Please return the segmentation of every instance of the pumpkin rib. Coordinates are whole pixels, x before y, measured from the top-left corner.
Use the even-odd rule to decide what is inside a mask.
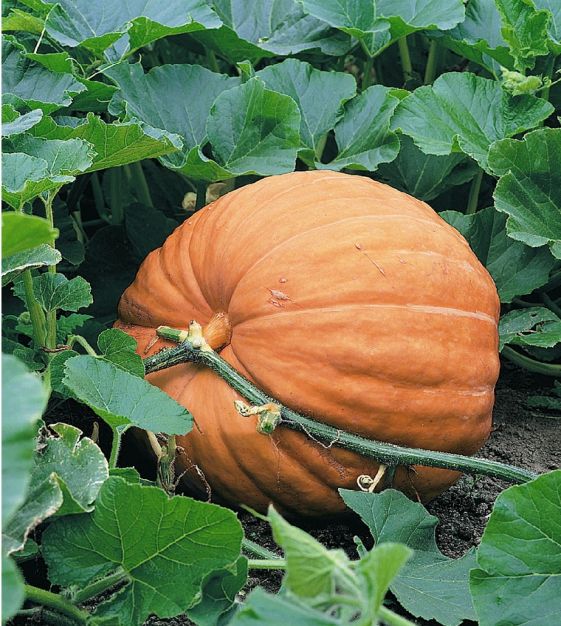
[[[382,303],[360,304],[354,304],[350,303],[340,305],[335,307],[331,306],[310,307],[305,309],[286,309],[273,313],[246,318],[243,321],[233,324],[233,330],[249,322],[253,322],[257,320],[265,320],[281,316],[284,318],[289,315],[304,315],[309,313],[328,312],[337,312],[347,309],[375,309],[379,308],[400,309],[408,310],[421,313],[431,314],[448,315],[471,318],[490,323],[496,324],[495,319],[486,313],[461,310],[450,307],[438,307],[433,305],[399,304]]]

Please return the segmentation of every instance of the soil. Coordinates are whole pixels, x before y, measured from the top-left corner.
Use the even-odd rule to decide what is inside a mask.
[[[551,387],[551,381],[505,365],[497,387],[493,431],[489,440],[478,456],[512,464],[540,473],[546,472],[561,467],[561,423],[560,416],[547,415],[529,408],[526,403],[527,397],[532,394],[547,392]],[[498,493],[510,485],[500,480],[486,477],[473,478],[465,475],[457,483],[427,506],[429,512],[438,517],[437,542],[442,552],[451,557],[459,557],[471,547],[478,544]],[[356,548],[353,538],[357,534],[368,548],[373,546],[369,531],[358,521],[322,527],[305,529],[327,547],[344,549],[352,558],[356,558]],[[278,553],[267,524],[242,511],[240,517],[248,538]],[[249,578],[244,594],[258,585],[275,593],[280,586],[282,573],[263,569]],[[150,618],[145,626],[185,626],[192,623],[182,617],[165,620]],[[17,625],[30,626],[39,622],[18,620]],[[416,620],[421,626],[429,623]],[[66,416],[65,421],[73,421]]]

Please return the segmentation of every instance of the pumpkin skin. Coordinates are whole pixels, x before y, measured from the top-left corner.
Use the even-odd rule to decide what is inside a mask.
[[[309,171],[270,177],[225,195],[195,214],[172,233],[163,246],[149,255],[120,301],[118,326],[136,338],[143,358],[172,344],[162,340],[155,341],[155,327],[165,325],[185,329],[193,318],[205,326],[205,336],[214,349],[226,341],[219,354],[267,393],[292,408],[331,425],[366,437],[406,446],[473,455],[488,438],[499,366],[498,335],[499,300],[493,281],[460,234],[421,201],[369,178],[326,171]],[[271,501],[286,515],[335,516],[346,510],[337,488],[356,489],[359,474],[375,475],[379,464],[335,445],[325,447],[304,434],[280,426],[269,436],[256,432],[256,417],[241,417],[233,402],[242,398],[212,371],[189,363],[151,374],[148,379],[190,410],[196,421],[191,433],[179,438],[178,471],[187,485],[204,493],[210,487],[213,499],[232,505],[246,504],[263,512]],[[426,467],[397,468],[393,486],[428,501],[452,484],[460,475],[456,472]]]

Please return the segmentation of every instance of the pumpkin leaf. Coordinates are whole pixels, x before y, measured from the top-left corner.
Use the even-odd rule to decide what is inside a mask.
[[[184,168],[185,173],[189,176],[192,163],[203,169],[202,178],[208,169],[208,177],[213,180],[218,169],[218,180],[229,175],[218,166],[201,155],[200,149],[208,142],[207,123],[212,105],[220,93],[239,84],[239,79],[216,73],[199,66],[189,65],[166,65],[155,68],[145,74],[140,64],[120,64],[104,72],[119,85],[120,91],[114,96],[108,110],[116,115],[124,112],[127,119],[140,121],[145,127],[145,132],[156,137],[165,136],[177,148],[181,151],[159,159],[168,167],[178,169]],[[197,90],[197,98],[186,106],[184,96],[185,91]],[[161,98],[168,102],[166,107],[158,106]]]
[[[1,615],[2,623],[6,623],[23,605],[25,597],[24,579],[12,558],[6,556],[2,553],[2,598]]]
[[[404,608],[415,616],[428,620],[433,619],[446,626],[456,626],[466,619],[474,620],[475,616],[469,592],[469,571],[475,564],[475,555],[472,549],[459,559],[451,559],[440,552],[435,542],[435,528],[439,519],[430,515],[422,505],[411,501],[402,493],[392,489],[375,494],[340,489],[340,494],[347,505],[358,514],[371,531],[378,546],[387,542],[402,542],[414,550],[414,554],[399,572],[389,587]]]
[[[288,56],[307,51],[318,50],[327,55],[338,56],[344,55],[351,47],[351,38],[342,33],[333,30],[324,22],[308,14],[300,3],[293,0],[262,0],[252,8],[251,19],[248,19],[247,3],[243,0],[213,0],[213,7],[224,24],[221,28],[193,33],[193,38],[198,41],[206,48],[211,48],[233,63],[248,59],[256,62],[259,58],[278,55]]]
[[[557,262],[546,247],[532,248],[507,236],[505,228],[506,216],[489,207],[471,215],[448,211],[439,214],[466,238],[472,249],[488,270],[495,281],[501,302],[511,302],[515,297],[531,293],[535,289],[548,283],[550,273]]]
[[[98,607],[96,617],[118,616],[121,621],[132,626],[142,624],[151,613],[161,617],[172,617],[186,611],[199,596],[204,581],[210,573],[234,564],[240,555],[242,529],[234,513],[221,507],[180,496],[170,498],[160,488],[129,483],[117,476],[111,476],[102,486],[94,513],[57,519],[43,534],[43,554],[48,567],[50,581],[63,586],[87,584],[100,576],[114,572],[119,568],[124,572],[125,586]]]
[[[245,83],[220,94],[211,108],[211,114],[207,123],[207,129],[214,156],[221,165],[233,175],[250,174],[270,175],[293,171],[297,152],[300,145],[299,135],[300,121],[300,113],[294,100],[288,96],[266,89],[264,83],[257,78],[253,78]]]
[[[424,153],[438,155],[447,155],[460,150],[475,159],[484,170],[489,171],[488,154],[490,146],[493,142],[534,127],[551,114],[553,109],[548,102],[530,95],[513,97],[505,93],[497,82],[465,72],[461,73],[451,72],[440,76],[433,85],[420,87],[400,102],[392,120],[392,128],[401,130],[404,134],[409,135]]]
[[[246,583],[248,571],[248,562],[246,557],[240,556],[231,567],[213,572],[207,576],[202,585],[202,598],[200,602],[186,612],[188,618],[198,626],[215,626],[221,623],[233,606],[238,593]]]
[[[2,107],[2,137],[8,137],[14,135],[20,134],[30,129],[40,121],[43,115],[43,111],[40,109],[35,109],[22,115],[10,104],[4,104]]]
[[[86,0],[62,0],[55,4],[41,0],[41,4],[50,8],[45,25],[47,33],[62,45],[70,47],[82,46],[98,55],[105,51],[108,47],[120,40],[119,52],[123,53],[128,50],[135,50],[163,37],[208,28],[217,28],[222,23],[204,0],[172,0],[164,4],[155,0],[131,0],[118,8],[109,0],[100,0],[93,3]]]
[[[106,360],[116,365],[126,371],[136,376],[144,378],[144,367],[142,359],[136,352],[137,343],[135,339],[121,330],[112,328],[104,331],[99,335],[97,342],[100,352]]]
[[[507,344],[541,347],[552,347],[561,341],[561,319],[552,311],[544,307],[530,307],[511,311],[502,316],[499,324],[500,350]]]
[[[296,537],[302,532],[284,522],[283,537],[282,541],[288,540],[294,558],[286,557],[288,573],[284,581],[285,585],[278,596],[269,595],[259,588],[251,594],[230,623],[236,625],[262,623],[279,625],[289,623],[323,626],[348,624],[353,623],[379,624],[379,611],[390,583],[411,554],[411,550],[400,544],[386,543],[363,555],[359,561],[340,563],[341,567],[332,567],[330,585],[324,587],[322,595],[311,595],[306,591],[305,577],[310,571],[297,556],[298,552]],[[313,558],[316,563],[319,551],[314,550]],[[288,579],[292,573],[292,587],[288,587]],[[333,610],[335,606],[339,606],[339,617]],[[332,552],[320,546],[327,553]],[[338,592],[342,597],[339,602]]]
[[[271,525],[275,542],[283,549],[287,565],[287,572],[284,582],[286,588],[299,597],[308,598],[333,593],[335,586],[335,570],[344,569],[350,567],[350,560],[343,550],[329,550],[303,530],[289,524],[270,506],[268,513],[268,519]]]
[[[399,141],[396,134],[390,130],[390,122],[395,109],[399,103],[399,99],[393,95],[391,89],[380,85],[370,87],[346,104],[344,115],[335,127],[335,138],[337,143],[338,151],[336,158],[327,165],[316,164],[318,168],[340,170],[344,168],[373,171],[382,163],[391,162],[397,155],[399,151]]]
[[[534,7],[539,10],[548,10],[550,17],[548,28],[549,42],[555,53],[557,54],[561,53],[561,5],[555,0],[533,0]]]
[[[509,52],[508,46],[502,35],[501,29],[502,27],[500,14],[495,3],[487,0],[470,0],[466,6],[466,15],[465,20],[461,22],[454,28],[443,33],[434,33],[438,41],[458,54],[467,58],[481,65],[496,75],[502,65],[512,70],[514,62]]]
[[[93,411],[113,428],[134,425],[143,429],[172,434],[184,434],[190,430],[192,425],[192,417],[188,411],[159,389],[141,378],[126,371],[106,360],[86,355],[74,357],[66,362],[63,383],[79,400],[89,406]]]
[[[45,312],[49,312],[59,309],[66,311],[76,311],[81,308],[87,307],[92,301],[91,290],[90,286],[86,280],[80,276],[74,278],[70,280],[62,274],[43,273],[33,278],[33,289],[35,297]],[[14,286],[14,294],[25,301],[25,297],[23,288],[23,284],[19,283]]]
[[[32,483],[26,495],[24,502],[17,510],[3,530],[2,539],[3,549],[7,555],[15,553],[23,549],[29,534],[45,520],[54,515],[63,504],[64,498],[57,476],[53,473],[49,475],[42,481]]]
[[[518,626],[538,624],[545,626],[556,626],[561,618],[561,596],[557,593],[561,571],[561,528],[558,521],[561,515],[561,469],[543,475],[525,484],[511,487],[502,492],[497,499],[482,538],[477,554],[478,569],[471,570],[470,585],[474,603],[481,626],[493,626],[501,622],[508,623]]]
[[[71,358],[79,355],[75,350],[65,350],[55,354],[49,362],[49,377],[52,390],[65,398],[76,398],[63,382],[63,379],[65,375],[65,362]]]
[[[12,258],[22,252],[27,252],[51,241],[58,236],[58,230],[51,227],[49,223],[46,219],[21,213],[11,212],[2,212],[2,257],[9,263],[8,259]],[[15,266],[19,262],[18,258],[14,260]],[[9,269],[6,271],[13,271]]]
[[[48,244],[42,244],[36,247],[27,249],[5,258],[2,261],[2,284],[3,286],[9,283],[25,269],[33,269],[41,267],[50,266],[58,264],[62,259],[60,252]]]
[[[35,445],[36,424],[46,407],[48,394],[39,377],[29,371],[23,363],[13,356],[3,354],[2,359],[2,385],[5,392],[2,396],[2,480],[4,487],[2,491],[2,523],[7,523],[16,510],[23,502],[30,480],[33,463],[33,452]]]
[[[530,246],[537,247],[548,244],[554,256],[561,259],[561,176],[556,155],[561,153],[561,129],[544,128],[528,133],[522,141],[512,140],[499,141],[492,145],[489,154],[489,165],[495,174],[501,176],[494,193],[495,206],[497,210],[507,214],[507,232],[509,236]]]
[[[529,68],[534,68],[536,57],[548,54],[548,29],[552,14],[547,11],[536,9],[532,2],[524,0],[496,0],[495,4],[501,17],[502,25],[502,36],[508,44],[511,54],[515,61],[515,67],[522,72]]]
[[[93,162],[93,153],[91,145],[79,139],[61,140],[48,140],[30,136],[26,134],[14,136],[9,145],[10,153],[1,155],[4,175],[2,180],[3,198],[11,206],[18,208],[45,192],[57,190],[65,184],[74,181],[75,175],[87,170]]]
[[[341,621],[335,617],[333,617],[295,601],[292,597],[285,595],[277,595],[266,592],[264,589],[258,588],[251,592],[242,606],[229,623],[230,626],[253,626],[257,624],[267,624],[267,626],[286,626],[286,624],[294,624],[300,626],[341,626]]]
[[[54,473],[63,495],[63,502],[56,515],[66,515],[86,512],[93,510],[93,504],[102,485],[109,475],[107,461],[101,450],[94,441],[86,437],[81,437],[82,433],[78,428],[64,423],[51,424],[49,428],[56,436],[50,435],[41,440],[41,448],[37,455],[36,465],[32,474],[32,482],[35,483],[47,478]]]
[[[379,16],[387,19],[390,23],[392,40],[398,39],[418,30],[434,30],[447,31],[463,21],[465,17],[464,3],[460,0],[376,0]]]
[[[309,150],[304,151],[308,158],[320,157],[319,150],[326,135],[334,126],[343,113],[343,104],[356,94],[356,81],[348,74],[340,72],[327,72],[318,70],[309,64],[295,59],[287,59],[281,63],[269,66],[257,73],[267,88],[291,97],[297,104],[301,115],[300,132],[301,144]]]
[[[511,311],[501,317],[499,325],[500,349],[505,345],[511,343],[517,343],[522,346],[525,338],[530,333],[539,333],[540,326],[546,323],[559,321],[558,316],[552,311],[545,307],[530,307]]]
[[[378,168],[378,174],[392,185],[416,197],[425,201],[431,200],[450,188],[465,183],[472,179],[478,168],[473,161],[458,153],[453,153],[447,156],[437,156],[423,153],[420,149],[416,147],[412,139],[403,135],[400,139],[400,149],[397,157],[389,163],[381,163]]]
[[[88,112],[87,118],[71,118],[77,125],[59,125],[51,118],[46,118],[34,128],[32,134],[39,137],[61,140],[80,139],[89,143],[96,152],[92,162],[85,171],[95,171],[123,165],[148,158],[155,158],[176,150],[170,139],[165,135],[155,138],[144,132],[140,125],[136,123],[115,123],[107,124],[98,116]]]
[[[326,22],[331,26],[341,30],[351,36],[361,39],[368,33],[385,33],[384,40],[390,41],[389,30],[390,25],[388,21],[381,19],[377,16],[377,3],[366,0],[303,0],[304,9],[312,15]]]
[[[80,439],[81,431],[73,426],[61,423],[52,425],[51,429],[59,436],[49,436],[42,439],[40,449],[35,455],[35,465],[31,477],[32,486],[25,500],[3,530],[3,542],[7,553],[17,552],[22,549],[27,539],[28,534],[44,520],[55,515],[66,515],[83,513],[93,509],[93,504],[101,486],[108,476],[108,464],[100,448],[91,440],[87,438]]]
[[[4,36],[2,43],[2,90],[4,104],[11,104],[17,108],[24,104],[31,109],[40,109],[46,114],[71,104],[73,96],[87,89],[69,73],[52,72],[41,65],[26,58],[25,49],[10,36]]]

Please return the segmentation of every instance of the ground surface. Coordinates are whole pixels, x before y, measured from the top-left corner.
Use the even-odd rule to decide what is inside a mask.
[[[525,405],[527,397],[550,386],[550,381],[512,369],[507,366],[503,370],[497,389],[493,433],[479,456],[512,464],[541,473],[561,467],[561,420],[529,408]],[[478,543],[497,495],[509,485],[499,480],[483,477],[474,481],[471,477],[463,477],[459,482],[428,505],[429,511],[441,520],[437,530],[437,539],[440,549],[450,557],[457,557]],[[372,544],[369,533],[360,523],[351,522],[308,531],[326,546],[344,548],[352,557],[356,555],[353,536],[358,534],[368,547]],[[276,549],[267,524],[242,512],[240,517],[249,538],[272,550]],[[280,586],[281,576],[279,572],[260,571],[258,575],[250,578],[245,593],[258,584],[274,592]],[[184,618],[161,620],[153,618],[147,622],[147,626],[185,626],[191,623]],[[30,620],[18,620],[17,625],[28,626],[45,622]],[[60,415],[59,419],[75,422],[87,432],[89,428],[79,423],[80,419],[70,419]]]

